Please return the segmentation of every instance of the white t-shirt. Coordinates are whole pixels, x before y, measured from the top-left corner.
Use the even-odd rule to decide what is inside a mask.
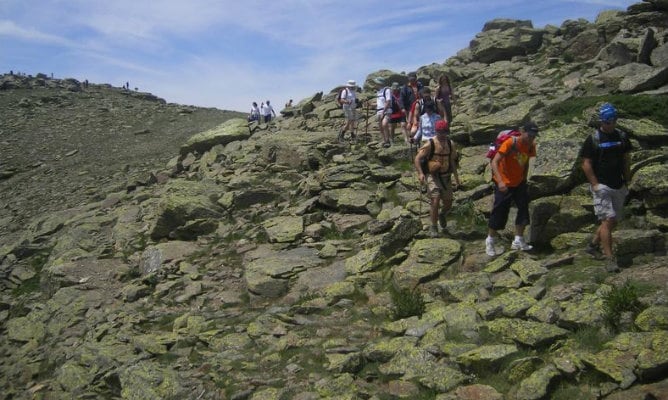
[[[263,115],[265,116],[272,115],[273,111],[273,107],[269,104],[265,104],[264,108],[263,109]]]
[[[377,91],[377,111],[381,113],[384,109],[386,103],[391,102],[391,89],[387,87],[385,87]]]
[[[254,116],[258,116],[260,115],[260,111],[257,106],[252,106],[250,112],[251,115]]]
[[[341,92],[340,96],[343,103],[342,107],[345,108],[355,108],[356,104],[356,97],[355,90],[351,88],[344,88]]]

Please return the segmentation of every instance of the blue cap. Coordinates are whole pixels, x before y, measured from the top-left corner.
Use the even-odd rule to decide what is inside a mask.
[[[599,109],[599,120],[602,121],[611,121],[617,119],[617,111],[613,105],[609,103],[604,103]]]

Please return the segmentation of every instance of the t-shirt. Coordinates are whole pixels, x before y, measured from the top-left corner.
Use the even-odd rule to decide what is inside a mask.
[[[264,116],[272,115],[273,112],[274,114],[273,107],[269,104],[265,104],[263,109],[262,110]]]
[[[436,113],[432,113],[431,116],[425,112],[420,118],[420,124],[419,128],[414,137],[415,141],[421,138],[422,141],[426,141],[436,136],[435,129],[435,122],[442,118]]]
[[[517,137],[514,150],[512,150],[514,140],[510,138],[504,141],[499,148],[498,152],[504,155],[499,162],[498,169],[504,183],[508,187],[515,187],[520,185],[524,179],[524,170],[528,165],[530,157],[536,157],[536,152],[535,143],[531,143],[531,147],[527,144],[523,143],[520,137]]]
[[[391,89],[387,87],[384,87],[377,92],[377,111],[380,112],[384,110],[386,102],[391,102]]]
[[[352,108],[354,109],[356,106],[356,97],[355,90],[350,89],[348,88],[344,88],[341,92],[341,99],[343,102],[342,107],[347,109]]]
[[[594,173],[599,183],[601,183],[613,189],[619,189],[625,184],[624,177],[624,155],[632,150],[632,146],[627,135],[623,139],[619,132],[616,128],[614,132],[607,134],[599,130],[600,144],[596,149],[591,134],[586,138],[581,151],[582,158],[591,159]]]

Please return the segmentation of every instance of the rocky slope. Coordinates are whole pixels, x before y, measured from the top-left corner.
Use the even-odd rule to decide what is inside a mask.
[[[343,121],[332,92],[305,99],[269,126],[233,119],[182,140],[171,161],[123,185],[92,185],[95,197],[30,218],[3,217],[15,228],[0,240],[0,323],[0,383],[5,398],[250,399],[571,399],[637,399],[668,398],[668,266],[666,252],[668,184],[668,130],[658,113],[636,111],[637,98],[648,107],[665,98],[668,9],[662,0],[635,4],[625,13],[603,13],[595,23],[568,20],[560,27],[533,28],[528,21],[492,20],[467,48],[444,63],[419,68],[419,78],[431,86],[441,73],[451,74],[459,99],[452,133],[462,147],[463,190],[458,191],[446,234],[436,239],[426,238],[427,204],[410,169],[410,149],[399,144],[382,149],[372,124],[364,141],[338,144],[335,128]],[[579,171],[578,148],[591,129],[589,125],[595,105],[614,96],[621,110],[620,127],[628,131],[635,147],[628,217],[614,235],[622,273],[607,274],[602,261],[591,259],[580,252],[594,227],[591,202]],[[532,196],[530,236],[538,249],[530,254],[509,251],[493,260],[484,255],[485,217],[491,199],[485,146],[498,131],[532,117],[543,127],[530,177]],[[585,96],[594,96],[573,118],[559,114]],[[367,82],[379,75],[401,82],[405,77],[389,70],[369,74]],[[17,162],[13,177],[17,189],[21,172]],[[374,97],[366,86],[359,97]]]

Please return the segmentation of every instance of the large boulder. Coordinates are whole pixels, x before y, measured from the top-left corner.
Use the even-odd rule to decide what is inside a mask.
[[[668,65],[668,42],[660,46],[659,46],[652,51],[650,58],[651,65],[656,66],[664,66]]]
[[[481,32],[471,41],[470,46],[474,60],[485,63],[491,63],[503,60],[510,60],[515,56],[524,56],[535,53],[541,47],[544,31],[534,29],[530,21],[496,19],[487,23]]]
[[[195,151],[202,154],[211,148],[217,145],[225,145],[235,141],[247,139],[250,135],[250,131],[246,120],[239,118],[235,118],[229,120],[215,128],[204,132],[199,133],[191,137],[180,149],[180,154],[184,156],[189,153]]]

